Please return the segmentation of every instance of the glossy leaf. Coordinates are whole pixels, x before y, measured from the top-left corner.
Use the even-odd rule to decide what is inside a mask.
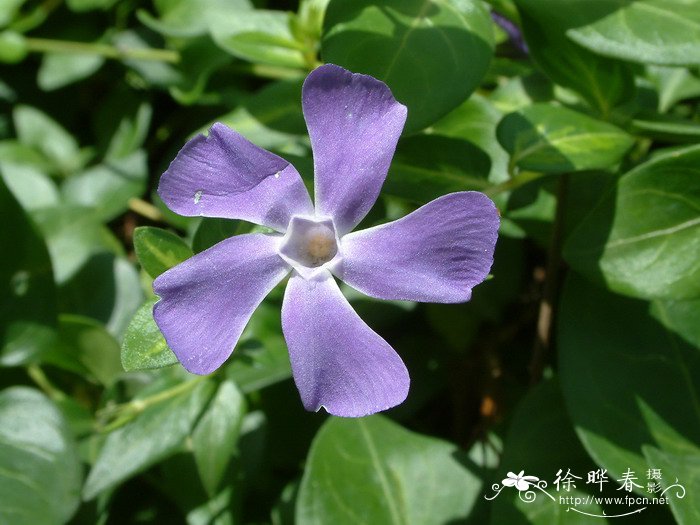
[[[700,354],[650,316],[648,303],[619,296],[593,285],[578,275],[572,274],[564,287],[558,323],[558,340],[561,386],[573,424],[582,442],[595,462],[618,477],[628,468],[640,473],[648,468],[641,446],[651,444],[669,453],[689,453],[700,441]]]
[[[172,454],[180,448],[213,393],[214,385],[210,380],[204,380],[184,388],[182,382],[178,385],[181,389],[173,392],[173,396],[147,406],[135,419],[111,432],[107,437],[85,483],[82,496],[87,500],[92,499],[100,493],[114,486]],[[170,392],[178,387],[172,386]]]
[[[75,442],[61,414],[54,404],[38,391],[24,387],[11,387],[0,392],[0,522],[16,525],[56,524],[69,522],[80,502],[80,490],[82,479],[82,469]]]
[[[205,488],[210,495],[215,495],[233,455],[237,447],[237,441],[246,407],[245,400],[233,381],[227,380],[220,384],[216,393],[196,426],[192,435],[192,442],[194,457],[200,477]]]
[[[434,122],[464,101],[476,88],[486,73],[493,51],[492,23],[487,11],[480,2],[469,0],[392,0],[378,4],[370,0],[330,0],[326,13],[322,46],[323,61],[337,64],[353,71],[372,75],[388,84],[397,100],[409,107],[406,131],[416,131]]]
[[[652,305],[651,314],[660,322],[669,329],[675,332],[689,343],[694,346],[700,349],[700,299],[692,299],[694,300],[675,301],[671,300],[667,301],[655,301]]]
[[[565,247],[564,255],[568,263],[589,278],[605,282],[610,289],[635,297],[678,299],[700,297],[700,147],[694,146],[659,155],[622,176],[614,191],[609,192],[570,237]]]
[[[380,523],[395,524],[418,523],[425,525],[446,523],[464,519],[472,508],[481,489],[481,482],[475,473],[466,468],[465,455],[450,443],[413,433],[383,417],[374,415],[366,418],[352,419],[329,418],[317,434],[311,447],[299,492],[296,510],[296,522],[301,525],[316,523],[354,524],[361,523]]]
[[[12,247],[0,258],[0,364],[16,366],[36,358],[43,350],[43,342],[52,337],[52,330],[56,323],[56,293],[48,250],[37,229],[25,214],[4,183],[0,179],[0,222],[4,225],[0,230],[0,246]]]
[[[575,90],[593,107],[605,116],[609,115],[612,108],[621,103],[627,102],[631,97],[634,90],[634,78],[630,66],[621,62],[595,54],[571,41],[566,35],[561,25],[552,20],[554,13],[531,13],[528,8],[535,5],[527,0],[518,1],[524,33],[531,56],[548,77],[558,84]]]
[[[242,59],[258,63],[268,64],[292,68],[303,68],[307,65],[303,52],[304,48],[295,39],[291,29],[291,21],[294,14],[270,10],[252,10],[248,11],[227,11],[211,23],[211,33],[214,40],[222,49]]]
[[[133,239],[135,251],[140,264],[151,277],[155,278],[167,270],[192,256],[192,251],[186,243],[177,235],[169,231],[154,227],[139,227],[134,232]]]
[[[694,496],[700,489],[700,481],[696,475],[700,470],[700,448],[695,454],[689,455],[668,454],[650,446],[644,446],[643,450],[649,465],[661,470],[662,478],[659,482],[670,502],[670,506],[679,525],[692,525],[700,521],[700,506]]]
[[[179,361],[169,348],[161,332],[155,323],[152,312],[156,299],[148,301],[139,308],[125,331],[121,352],[121,360],[123,368],[128,371],[158,368],[171,365]]]
[[[232,12],[239,12],[251,9],[251,3],[247,0],[154,0],[154,6],[159,15],[158,19],[144,10],[137,11],[138,19],[150,28],[167,36],[178,37],[193,37],[207,33],[211,24],[220,17]]]
[[[610,168],[619,162],[633,143],[633,139],[622,130],[612,125],[565,108],[544,104],[535,104],[505,116],[498,126],[497,135],[499,142],[511,155],[511,164],[522,169],[551,173],[559,173],[597,169]]]

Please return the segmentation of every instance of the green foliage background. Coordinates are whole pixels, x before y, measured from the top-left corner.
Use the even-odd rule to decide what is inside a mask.
[[[0,523],[9,525],[162,523],[213,524],[567,524],[611,521],[575,513],[543,496],[528,504],[512,487],[489,502],[493,484],[519,470],[552,482],[560,468],[582,477],[571,495],[598,495],[597,486],[585,483],[586,472],[605,468],[613,486],[628,468],[637,473],[644,497],[647,468],[663,470],[662,489],[679,480],[687,494],[625,519],[639,523],[700,524],[700,3],[695,0],[383,0],[0,0]],[[176,217],[154,195],[158,179],[187,139],[217,120],[293,162],[308,182],[313,180],[311,154],[300,105],[301,83],[308,71],[326,61],[383,79],[410,113],[381,198],[363,225],[393,220],[438,196],[457,190],[482,190],[496,201],[503,219],[492,278],[477,288],[470,304],[450,305],[376,302],[348,288],[343,290],[362,317],[397,349],[409,367],[413,383],[407,402],[383,415],[348,421],[304,412],[294,387],[279,318],[282,288],[275,289],[254,315],[230,361],[212,376],[192,377],[178,365],[152,319],[152,278],[228,236],[251,231],[250,225],[238,221]],[[529,49],[523,52],[490,18],[492,8],[517,23]],[[587,513],[610,516],[632,510],[624,506],[589,504]]]

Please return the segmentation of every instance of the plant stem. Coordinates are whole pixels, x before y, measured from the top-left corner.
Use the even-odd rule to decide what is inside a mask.
[[[156,222],[160,222],[164,220],[164,217],[161,211],[154,205],[148,202],[138,198],[131,198],[128,202],[129,209],[146,218]]]
[[[512,190],[545,176],[543,173],[528,171],[522,171],[511,178],[499,184],[490,187],[484,190],[484,192],[487,196],[492,197],[501,193]]]
[[[557,187],[557,204],[553,227],[548,252],[544,286],[540,303],[536,332],[532,356],[530,364],[531,384],[537,384],[542,377],[546,355],[550,348],[554,313],[558,292],[561,261],[561,250],[564,228],[565,211],[568,188],[568,174],[562,174],[559,179]]]
[[[177,63],[180,59],[180,55],[175,51],[163,49],[141,48],[122,48],[104,44],[68,41],[37,38],[27,38],[26,41],[29,51],[36,52],[68,53],[83,54],[95,54],[108,58],[121,60],[128,59],[158,61],[172,63]]]
[[[30,378],[54,401],[59,401],[67,397],[64,393],[55,387],[53,385],[38,365],[29,365],[27,368],[27,372]]]

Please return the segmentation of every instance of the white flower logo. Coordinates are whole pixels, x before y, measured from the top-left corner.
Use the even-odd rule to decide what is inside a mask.
[[[521,470],[517,475],[512,472],[507,472],[507,478],[503,479],[502,482],[503,485],[509,487],[516,487],[520,491],[526,491],[532,483],[539,481],[539,478],[532,476],[524,476],[524,470]]]

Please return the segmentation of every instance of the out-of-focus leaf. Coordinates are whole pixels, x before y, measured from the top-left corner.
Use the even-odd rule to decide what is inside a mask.
[[[44,396],[35,390],[24,387],[13,387],[0,392],[0,522],[14,525],[58,524],[68,522],[80,503],[80,490],[82,478],[82,469],[74,440],[58,409]]]
[[[558,343],[561,386],[573,424],[582,442],[595,462],[617,478],[628,468],[640,473],[649,468],[642,452],[642,445],[651,444],[671,454],[688,454],[700,443],[700,382],[700,353],[667,330],[650,316],[648,303],[619,296],[593,285],[576,274],[571,274],[564,288],[558,322]]]
[[[420,203],[424,203],[450,192],[466,190],[482,190],[490,185],[487,178],[490,170],[490,160],[488,155],[468,141],[433,135],[418,135],[404,138],[400,142],[383,189],[387,193]]]
[[[92,468],[83,488],[83,497],[88,501],[103,491],[113,487],[137,473],[144,470],[178,450],[183,444],[200,414],[210,399],[214,390],[214,383],[209,380],[199,380],[197,384],[181,383],[177,386],[171,388],[174,395],[164,400],[150,404],[147,397],[141,401],[147,406],[135,419],[111,432],[107,437]]]
[[[178,362],[177,358],[169,348],[163,336],[153,318],[153,306],[158,299],[152,299],[143,304],[138,310],[131,321],[124,336],[121,352],[121,360],[123,368],[127,371],[160,368],[174,364]]]
[[[25,145],[33,147],[44,154],[50,161],[54,163],[56,168],[64,174],[71,174],[82,166],[83,159],[76,140],[62,127],[51,118],[39,110],[29,106],[20,105],[13,109],[13,119],[19,141]]]
[[[180,50],[181,61],[179,65],[182,73],[182,82],[170,88],[170,93],[180,104],[187,105],[196,103],[204,93],[210,76],[233,61],[233,57],[218,46],[207,36],[188,40],[186,46]],[[216,101],[222,100],[221,96],[216,93],[207,93],[207,103],[211,96],[217,96]]]
[[[102,56],[95,54],[53,53],[48,53],[43,56],[37,78],[37,83],[41,89],[48,91],[55,90],[88,77],[95,73],[103,64],[105,60]]]
[[[4,27],[10,23],[18,10],[24,2],[24,0],[0,0],[0,27]]]
[[[48,352],[42,356],[42,362],[51,364],[70,371],[93,378],[100,383],[106,386],[110,386],[122,371],[119,356],[119,346],[116,340],[105,329],[101,324],[89,318],[73,315],[63,315],[59,319],[58,343]]]
[[[675,143],[690,142],[698,142],[700,139],[700,123],[668,115],[661,115],[651,112],[641,112],[630,122],[630,128],[634,133],[662,141],[666,141]]]
[[[246,407],[245,400],[233,381],[226,380],[220,384],[212,400],[197,424],[192,435],[192,442],[194,457],[201,480],[206,490],[211,496],[215,495],[229,464],[232,454],[236,450],[238,437]]]
[[[122,257],[117,257],[109,253],[103,253],[91,257],[81,269],[59,287],[59,302],[61,311],[68,312],[90,317],[105,324],[108,331],[120,341],[132,317],[143,302],[144,298],[138,273],[131,262]]]
[[[465,519],[475,504],[482,485],[478,476],[467,467],[466,453],[459,451],[453,444],[411,432],[383,417],[376,415],[357,419],[330,418],[318,432],[311,447],[299,492],[296,509],[296,522],[300,525],[315,523],[351,524],[364,523],[399,523],[442,524]]]
[[[117,0],[67,0],[67,4],[69,8],[73,11],[78,12],[82,12],[94,10],[99,9],[106,9],[110,7],[115,4]]]
[[[20,33],[13,31],[7,30],[5,31],[0,31],[0,63],[5,63],[14,64],[23,61],[29,52],[27,42],[24,36]]]
[[[85,264],[90,257],[99,253],[122,253],[123,249],[115,237],[101,224],[93,211],[86,208],[71,206],[61,206],[40,209],[33,212],[32,217],[37,223],[47,243],[53,266],[54,275],[57,283],[61,284],[66,281]]]
[[[0,364],[15,366],[34,359],[43,349],[43,343],[52,337],[51,332],[56,322],[56,293],[49,254],[46,246],[39,233],[0,179],[0,222],[3,226],[0,230],[0,246],[5,247],[5,252],[0,259]]]
[[[700,521],[700,506],[693,496],[700,491],[700,479],[697,475],[700,470],[700,448],[695,454],[683,455],[666,453],[650,446],[643,446],[644,454],[651,468],[661,469],[662,475],[660,484],[670,502],[671,509],[678,525],[694,525]]]
[[[657,88],[659,96],[658,105],[658,109],[661,113],[665,113],[676,103],[687,98],[692,98],[700,96],[700,79],[689,70],[685,68],[680,68],[657,66],[649,66],[647,69],[647,75]]]
[[[559,495],[553,482],[558,469],[569,469],[574,474],[584,479],[576,480],[570,492],[566,492],[566,496],[585,499],[588,494],[599,495],[597,486],[584,483],[586,473],[597,469],[581,445],[568,418],[559,387],[556,381],[551,380],[539,385],[523,398],[516,409],[504,445],[504,451],[498,470],[499,477],[493,481],[501,485],[508,472],[518,473],[524,470],[526,476],[534,476],[547,482],[546,492],[558,500],[554,501],[531,486],[537,496],[529,502],[521,499],[522,494],[514,487],[503,487],[502,493],[491,502],[493,509],[490,525],[548,525],[554,523],[562,525],[578,524],[583,525],[591,522],[591,517],[568,511],[569,507],[558,502]],[[598,515],[602,514],[600,506],[596,504],[575,506],[579,510]],[[487,490],[485,496],[490,498],[494,496],[493,490]]]
[[[307,65],[305,59],[302,45],[296,41],[291,30],[291,19],[296,15],[280,11],[264,10],[235,11],[225,12],[211,24],[211,33],[214,40],[222,49],[242,59],[257,63],[261,63],[293,68],[303,68]]]
[[[599,54],[645,64],[683,65],[700,64],[700,5],[694,0],[641,0],[621,2],[617,0],[599,0],[592,2],[585,0],[528,0],[528,9],[545,17],[552,23],[565,29],[567,36],[579,44]]]
[[[176,265],[192,256],[192,251],[186,243],[177,235],[169,231],[154,227],[138,227],[134,232],[133,239],[135,251],[140,264],[149,275],[154,278]]]
[[[491,163],[488,180],[493,183],[502,182],[508,178],[507,168],[509,156],[496,140],[496,127],[503,114],[487,99],[476,92],[465,102],[430,127],[430,132],[434,134],[468,141],[474,144],[489,155]]]
[[[62,193],[66,203],[93,208],[98,218],[103,221],[111,220],[127,210],[129,199],[141,196],[146,191],[147,173],[146,156],[144,150],[138,150],[126,157],[106,161],[69,178],[62,186]]]
[[[42,172],[50,172],[52,168],[51,163],[38,151],[33,147],[16,140],[2,140],[0,143],[0,161],[1,165],[12,164],[31,167]]]
[[[416,131],[434,122],[464,101],[479,84],[486,73],[493,51],[492,23],[487,11],[480,2],[469,0],[391,0],[378,4],[371,0],[331,0],[326,11],[322,52],[324,61],[340,65],[352,71],[369,74],[387,83],[397,100],[409,107],[406,131]]]
[[[109,143],[105,157],[108,161],[112,159],[122,159],[130,156],[142,146],[148,133],[151,121],[152,113],[152,108],[150,104],[141,102],[138,106],[133,115],[124,115],[121,119]]]
[[[33,167],[29,165],[16,164],[0,160],[0,173],[5,183],[24,209],[29,211],[45,207],[50,207],[58,205],[60,200],[59,192],[56,185],[50,177]]]
[[[124,58],[122,61],[141,77],[141,84],[145,83],[151,86],[162,88],[169,88],[183,83],[183,75],[174,65],[163,61],[145,60],[140,60],[136,58]],[[132,30],[126,30],[112,35],[112,44],[118,48],[131,49],[147,49],[151,47],[145,39],[138,33]]]
[[[669,329],[675,332],[689,343],[700,349],[700,299],[692,299],[694,300],[676,301],[656,301],[652,303],[651,314],[660,322]]]
[[[252,9],[252,5],[249,0],[154,0],[154,6],[160,17],[156,18],[145,10],[136,11],[139,20],[150,28],[167,36],[178,37],[195,37],[206,33],[212,23],[224,16],[229,16],[233,13],[238,13]]]
[[[604,281],[611,290],[635,297],[678,299],[700,297],[700,147],[695,146],[680,150],[676,150],[662,154],[623,175],[614,190],[605,195],[597,206],[572,234],[565,246],[564,255],[570,265],[593,280]]]
[[[632,137],[613,125],[599,121],[572,110],[546,104],[535,104],[505,116],[497,128],[497,136],[500,143],[511,155],[511,164],[522,169],[553,173],[558,173],[608,168],[618,163],[633,143]]]
[[[528,8],[533,4],[527,0],[518,0],[518,5],[522,23],[530,54],[546,75],[556,83],[574,90],[603,115],[607,116],[613,107],[630,99],[634,89],[634,80],[631,68],[627,64],[598,55],[572,42],[564,32],[562,26],[552,22],[549,17],[544,18],[542,13],[531,14]]]

